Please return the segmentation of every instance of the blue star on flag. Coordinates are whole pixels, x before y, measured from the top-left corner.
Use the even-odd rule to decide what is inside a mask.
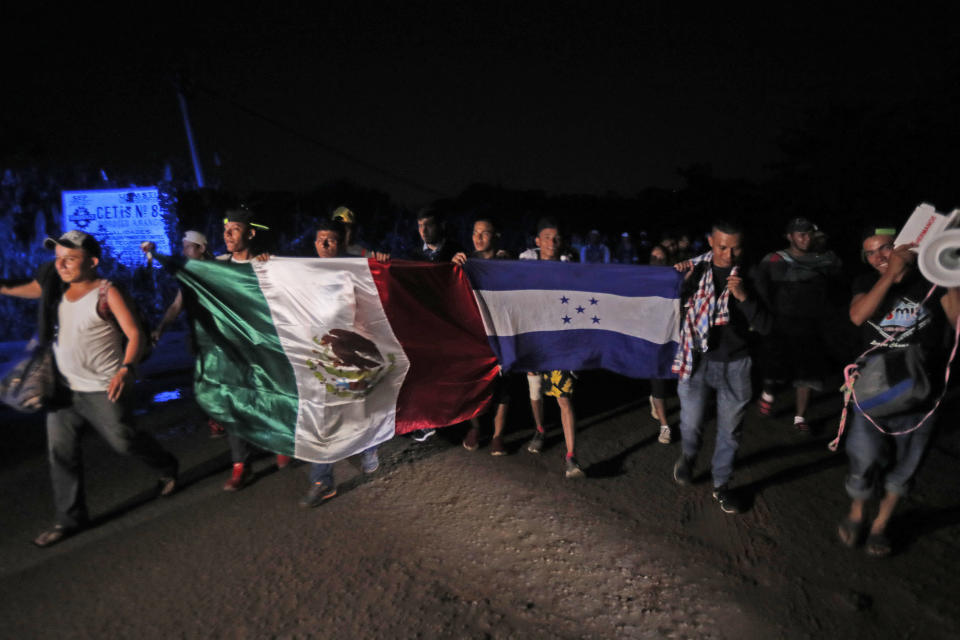
[[[595,298],[591,298],[589,302],[590,302],[591,305],[596,305],[598,304],[598,300]]]
[[[577,313],[584,313],[585,310],[584,307],[580,306],[579,305],[576,309]]]
[[[569,298],[565,297],[567,296],[562,296],[560,300],[562,304],[566,304],[569,302]]]
[[[564,323],[564,324],[568,324],[571,322],[571,318],[568,316],[564,316],[562,319]]]
[[[595,323],[595,324],[600,322],[600,318],[596,316],[593,316],[592,319],[593,323]]]

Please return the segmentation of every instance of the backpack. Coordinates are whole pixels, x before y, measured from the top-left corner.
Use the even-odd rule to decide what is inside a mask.
[[[107,290],[112,284],[122,296],[127,305],[142,336],[137,362],[142,365],[152,354],[153,346],[150,336],[150,325],[139,306],[135,303],[125,290],[105,278],[100,285],[96,310],[98,315],[103,319],[114,324],[119,329],[119,325],[108,305]],[[121,329],[123,337],[123,347],[125,350],[127,340]]]

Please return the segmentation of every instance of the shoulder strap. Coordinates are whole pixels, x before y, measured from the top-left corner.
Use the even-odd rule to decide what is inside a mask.
[[[795,263],[796,261],[789,253],[788,251],[784,250],[779,250],[775,252],[785,261],[789,263]]]
[[[107,292],[112,283],[106,279],[102,279],[99,289],[98,296],[98,300],[96,309],[98,316],[105,320],[110,321],[114,320],[112,312],[109,307]]]

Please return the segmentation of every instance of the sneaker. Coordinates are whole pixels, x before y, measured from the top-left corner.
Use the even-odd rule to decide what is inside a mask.
[[[377,449],[372,449],[361,454],[361,470],[366,474],[371,474],[377,471],[380,466]]]
[[[492,439],[491,443],[490,454],[493,456],[503,456],[507,454],[507,452],[503,444],[501,436],[497,436]]]
[[[685,456],[681,455],[676,462],[673,469],[673,476],[675,481],[682,486],[686,486],[692,484],[692,473],[693,461],[686,458]]]
[[[224,437],[226,434],[224,427],[211,418],[209,420],[208,418],[209,436],[212,440],[213,439]]]
[[[529,442],[527,446],[527,451],[531,453],[538,454],[540,453],[543,447],[545,438],[545,434],[540,431],[535,431],[533,438]]]
[[[336,496],[337,490],[335,486],[329,486],[323,482],[312,484],[306,495],[300,499],[299,503],[300,507],[309,508],[315,507]]]
[[[794,428],[801,432],[810,432],[810,425],[803,417],[797,416],[794,419]]]
[[[734,492],[727,487],[727,484],[714,489],[713,496],[718,502],[722,511],[728,514],[736,514],[741,513],[743,509],[740,501]]]
[[[586,476],[584,472],[578,463],[575,457],[565,457],[565,478],[582,478]]]
[[[279,469],[283,469],[289,466],[292,462],[292,458],[293,457],[281,454],[276,454],[276,464]]]
[[[670,427],[666,425],[662,425],[659,432],[658,442],[662,444],[670,444],[672,439]]]
[[[469,451],[474,451],[478,449],[479,445],[479,431],[477,428],[471,427],[465,437],[462,443],[463,447]]]
[[[223,486],[223,490],[233,492],[241,489],[248,484],[252,475],[250,468],[243,463],[234,463],[231,477]]]
[[[412,437],[415,441],[419,442],[423,442],[435,435],[436,431],[435,429],[418,429],[412,433]]]

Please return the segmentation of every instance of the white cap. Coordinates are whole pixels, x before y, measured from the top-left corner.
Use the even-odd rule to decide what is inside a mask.
[[[189,230],[185,232],[183,240],[202,246],[206,249],[208,245],[207,239],[205,235],[197,231]]]

